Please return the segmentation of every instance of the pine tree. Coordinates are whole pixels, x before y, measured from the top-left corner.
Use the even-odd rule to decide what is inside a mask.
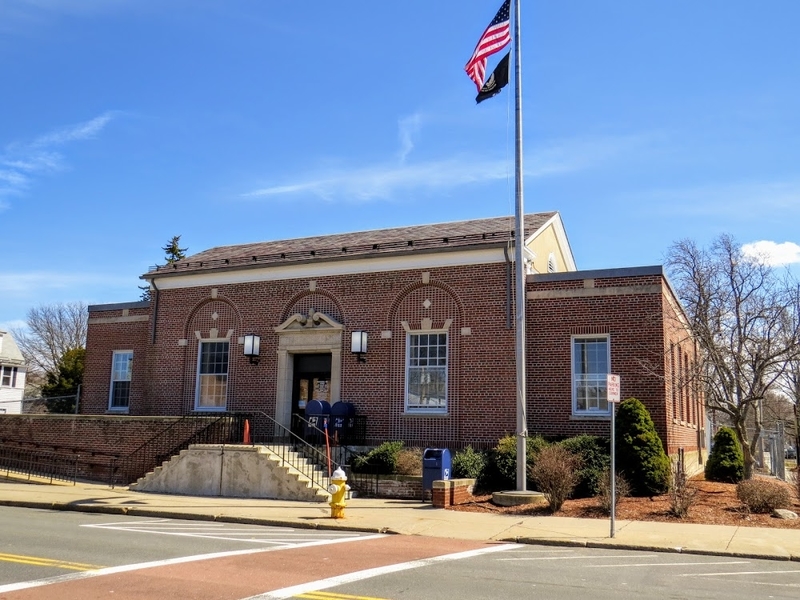
[[[671,473],[671,463],[665,452],[650,415],[645,406],[637,398],[628,398],[620,404],[616,419],[616,461],[619,470],[625,477],[631,486],[633,495],[640,496],[653,496],[665,493],[668,489]]]
[[[728,427],[723,427],[718,430],[713,439],[713,446],[705,467],[705,476],[707,480],[731,483],[738,483],[744,478],[744,460],[743,453],[733,429]]]
[[[75,396],[82,381],[84,371],[85,355],[85,348],[73,348],[64,353],[56,366],[56,371],[48,373],[46,377],[46,382],[42,387],[41,392],[43,397],[47,398],[46,403],[49,413],[72,413],[75,409]]]
[[[188,248],[180,248],[179,243],[181,236],[177,235],[172,237],[164,247],[162,248],[165,253],[165,259],[167,264],[172,264],[185,258],[185,253]]]
[[[172,264],[184,259],[188,248],[181,248],[179,243],[181,236],[177,235],[172,237],[162,249],[165,253],[164,261],[165,260],[167,264]],[[141,291],[142,289],[141,300],[148,301],[151,299],[151,291],[149,286],[138,286]]]

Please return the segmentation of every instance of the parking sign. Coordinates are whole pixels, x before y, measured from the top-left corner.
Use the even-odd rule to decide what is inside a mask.
[[[620,401],[620,375],[607,374],[607,398],[608,402],[619,403]]]

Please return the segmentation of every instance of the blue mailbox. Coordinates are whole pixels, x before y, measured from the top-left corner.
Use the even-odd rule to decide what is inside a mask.
[[[330,417],[331,407],[327,401],[313,400],[307,403],[305,411],[306,421],[304,436],[306,441],[318,443],[322,441],[323,433]]]
[[[425,448],[423,455],[423,498],[425,490],[432,490],[434,480],[449,480],[451,476],[452,466],[451,455],[449,449]]]
[[[340,401],[331,406],[330,419],[331,430],[329,433],[335,441],[341,443],[345,442],[353,429],[355,413],[355,407],[352,403]]]

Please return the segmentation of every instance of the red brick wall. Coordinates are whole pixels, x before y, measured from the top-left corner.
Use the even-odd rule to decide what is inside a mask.
[[[573,335],[608,334],[610,342],[611,371],[620,376],[622,399],[633,396],[642,401],[650,412],[662,440],[666,438],[663,375],[663,329],[661,292],[650,292],[603,295],[599,293],[604,287],[657,286],[661,290],[662,278],[655,276],[595,279],[592,288],[585,288],[583,279],[567,281],[538,282],[535,277],[528,290],[535,292],[560,291],[590,292],[598,294],[585,296],[561,294],[554,298],[528,300],[528,351],[527,362],[529,411],[528,418],[532,432],[548,435],[576,435],[582,433],[609,435],[609,417],[580,417],[572,415],[571,339]]]
[[[704,398],[700,379],[693,375],[698,363],[698,350],[695,342],[688,334],[680,311],[676,310],[677,302],[669,291],[664,295],[665,363],[665,424],[668,434],[668,453],[676,454],[679,447],[691,451],[703,446],[705,421]]]
[[[414,443],[492,442],[516,429],[515,331],[506,327],[506,267],[505,263],[429,269],[430,281],[425,285],[420,270],[316,278],[313,292],[307,279],[219,285],[213,299],[211,286],[159,292],[154,343],[149,322],[90,324],[82,412],[103,413],[107,409],[112,349],[134,348],[134,366],[130,414],[181,415],[194,410],[198,331],[206,338],[214,327],[223,338],[232,330],[228,384],[228,410],[274,414],[277,383],[278,334],[273,329],[295,312],[306,313],[311,307],[344,323],[341,399],[355,403],[358,413],[368,416],[367,436],[372,440],[401,439]],[[636,396],[647,406],[668,449],[696,446],[696,428],[673,422],[667,356],[671,341],[686,336],[664,294],[665,282],[659,273],[632,275],[630,270],[595,274],[590,285],[579,272],[554,281],[535,276],[528,281],[528,292],[571,292],[564,297],[527,300],[527,339],[528,421],[531,432],[549,435],[608,434],[608,419],[589,420],[572,418],[571,383],[571,334],[609,333],[612,370],[621,376],[623,397]],[[438,329],[449,319],[448,414],[442,417],[404,414],[405,320],[414,331],[425,317]],[[236,339],[250,332],[261,336],[261,362],[251,366]],[[350,332],[356,330],[369,331],[367,363],[359,363],[349,351]],[[700,412],[695,410],[689,422],[702,422]],[[642,288],[642,292],[615,292],[622,288]],[[381,331],[391,331],[391,338],[381,338]],[[647,291],[644,286],[657,286],[657,292]],[[94,312],[92,317],[117,315]]]
[[[85,414],[102,414],[108,411],[111,373],[113,352],[117,350],[133,350],[133,359],[129,414],[143,415],[148,413],[146,401],[146,383],[148,379],[148,340],[150,325],[149,316],[150,308],[129,309],[124,317],[122,308],[112,310],[92,311],[89,316],[85,369],[79,411]],[[148,317],[147,321],[124,321],[125,317]],[[113,318],[119,322],[102,322]]]
[[[88,453],[92,452],[105,455],[118,456],[128,455],[142,444],[178,421],[178,417],[156,418],[152,417],[65,415],[1,415],[0,420],[0,443],[24,446],[49,450]]]
[[[341,398],[354,403],[359,414],[369,414],[368,437],[375,439],[405,438],[419,442],[444,442],[458,440],[465,435],[489,442],[514,429],[514,416],[503,406],[514,394],[514,331],[506,329],[505,300],[506,268],[501,264],[430,269],[430,284],[422,284],[422,270],[316,278],[316,290],[310,293],[307,279],[216,286],[217,298],[212,300],[210,287],[162,291],[159,295],[155,344],[147,338],[147,373],[133,373],[145,381],[144,397],[131,398],[131,414],[184,414],[194,408],[197,349],[196,330],[205,338],[213,325],[223,335],[232,328],[230,359],[228,409],[236,411],[260,410],[274,415],[276,390],[278,335],[272,330],[291,314],[313,308],[340,319],[344,325]],[[449,331],[448,417],[403,415],[405,347],[405,332],[400,321],[408,321],[411,329],[419,329],[421,319],[428,317],[436,329],[451,319]],[[95,354],[108,354],[114,334],[105,329],[90,336],[88,347],[92,368],[98,371],[84,391],[86,411],[100,412],[107,405],[109,369]],[[251,366],[235,340],[248,332],[261,335],[261,362]],[[349,350],[350,331],[363,329],[369,332],[369,350],[366,363],[358,363]],[[471,327],[471,335],[462,336],[461,327]],[[381,338],[381,331],[392,331],[389,339]],[[188,339],[188,346],[178,346],[179,339]],[[428,310],[422,304],[428,298],[432,303]]]

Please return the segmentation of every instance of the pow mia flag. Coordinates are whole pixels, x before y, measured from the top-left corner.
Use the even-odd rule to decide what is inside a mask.
[[[501,60],[480,90],[476,98],[476,103],[479,103],[496,95],[509,83],[509,61],[510,51]]]

